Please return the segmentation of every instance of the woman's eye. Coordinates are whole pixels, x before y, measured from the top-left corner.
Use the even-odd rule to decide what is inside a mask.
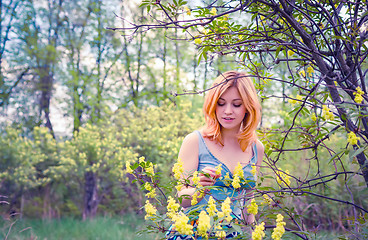
[[[234,107],[240,107],[242,105],[240,104],[233,104]]]
[[[217,102],[218,106],[224,106],[225,104],[226,103],[222,103],[218,102],[218,104]]]

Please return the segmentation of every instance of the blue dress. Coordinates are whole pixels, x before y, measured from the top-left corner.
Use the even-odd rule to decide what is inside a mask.
[[[223,181],[216,181],[214,185],[216,188],[210,189],[210,194],[206,194],[202,200],[197,204],[200,205],[207,206],[208,200],[211,195],[215,200],[219,200],[221,202],[228,197],[233,201],[231,206],[234,216],[241,218],[241,210],[244,204],[245,191],[254,187],[255,187],[256,176],[251,173],[253,163],[256,164],[257,160],[257,151],[255,143],[252,145],[253,155],[248,164],[243,167],[244,179],[248,181],[243,184],[242,183],[240,188],[236,189],[231,185],[226,186]],[[218,180],[223,180],[227,173],[228,173],[231,180],[233,179],[233,175],[226,165],[216,158],[209,150],[200,132],[196,131],[199,137],[199,156],[198,171],[202,170],[206,167],[216,167],[220,164],[222,165],[221,178]]]
[[[244,179],[248,181],[242,183],[240,188],[236,189],[230,184],[226,184],[222,181],[228,172],[231,182],[233,178],[233,175],[226,165],[219,160],[211,153],[206,144],[202,135],[199,131],[195,131],[198,135],[199,139],[199,146],[198,167],[197,171],[201,171],[206,167],[216,167],[221,164],[222,165],[221,174],[221,178],[214,183],[214,188],[210,189],[209,193],[207,193],[199,203],[191,207],[187,208],[185,212],[187,213],[192,210],[200,211],[206,209],[209,198],[211,196],[220,203],[228,197],[232,200],[231,208],[233,217],[241,219],[241,210],[244,204],[245,191],[254,187],[255,187],[256,177],[251,172],[253,164],[256,164],[257,160],[257,150],[255,142],[252,146],[253,155],[248,164],[243,167]],[[177,239],[191,239],[191,236],[183,236],[178,234],[171,226],[167,234],[168,239],[174,240]],[[237,233],[233,233],[225,237],[230,238],[236,237]]]

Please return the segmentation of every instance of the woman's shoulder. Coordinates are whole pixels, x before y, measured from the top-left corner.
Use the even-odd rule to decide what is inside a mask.
[[[183,141],[183,144],[188,145],[193,145],[191,146],[195,145],[193,144],[198,145],[199,135],[200,134],[202,134],[197,130],[193,132],[188,134],[189,135],[186,135]]]
[[[264,146],[262,142],[261,142],[258,138],[255,142],[256,147],[258,152],[264,152]]]

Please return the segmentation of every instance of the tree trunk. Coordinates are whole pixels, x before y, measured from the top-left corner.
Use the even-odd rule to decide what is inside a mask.
[[[90,171],[85,173],[85,184],[84,201],[83,220],[89,219],[94,217],[96,216],[99,200],[98,202],[97,183],[97,178],[96,174]]]

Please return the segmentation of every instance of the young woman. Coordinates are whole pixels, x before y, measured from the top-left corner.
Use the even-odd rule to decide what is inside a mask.
[[[210,196],[219,201],[225,200],[228,196],[232,201],[232,208],[233,216],[242,220],[248,224],[254,222],[254,215],[247,215],[244,199],[250,200],[252,197],[251,189],[255,186],[256,176],[251,173],[252,165],[256,165],[258,171],[261,164],[264,153],[264,148],[261,142],[258,140],[255,132],[261,118],[261,107],[252,80],[242,73],[234,71],[228,71],[217,77],[206,96],[203,108],[206,125],[200,130],[194,132],[185,137],[179,153],[179,158],[183,161],[184,171],[184,177],[190,176],[194,171],[201,171],[208,174],[200,174],[200,179],[199,184],[203,186],[216,186],[197,199],[198,203],[206,206]],[[244,172],[244,178],[249,181],[246,185],[235,189],[232,185],[225,184],[218,180],[219,176],[215,174],[217,165],[221,165],[221,176],[223,177],[227,175],[232,179],[235,168],[240,163]],[[177,195],[182,196],[182,207],[187,208],[192,206],[191,202],[193,194],[196,194],[197,190],[195,187],[186,187],[179,191]]]

